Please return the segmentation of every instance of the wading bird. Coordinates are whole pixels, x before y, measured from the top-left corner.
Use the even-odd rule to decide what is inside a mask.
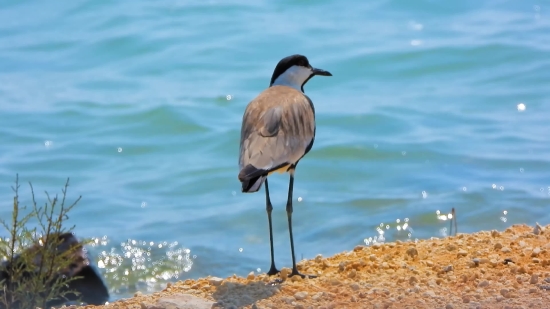
[[[312,67],[305,56],[296,54],[283,58],[275,67],[269,86],[248,104],[243,116],[241,131],[239,164],[240,170],[238,177],[242,185],[242,192],[247,193],[257,192],[265,182],[266,204],[270,235],[271,265],[268,275],[273,275],[279,272],[275,266],[273,244],[272,220],[271,216],[273,207],[270,200],[267,176],[274,172],[289,172],[290,178],[286,208],[292,257],[292,272],[289,276],[298,275],[306,277],[298,272],[296,264],[292,228],[292,199],[295,169],[300,159],[311,150],[315,137],[315,112],[313,102],[304,93],[303,85],[315,75],[332,76],[330,72]]]

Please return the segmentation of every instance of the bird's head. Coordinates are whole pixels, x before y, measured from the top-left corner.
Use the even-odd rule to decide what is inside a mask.
[[[299,54],[295,54],[281,59],[275,68],[271,79],[270,86],[279,85],[284,85],[292,87],[302,91],[303,92],[303,87],[309,79],[316,75],[327,76],[333,76],[330,72],[320,69],[312,67],[309,63],[307,57]]]

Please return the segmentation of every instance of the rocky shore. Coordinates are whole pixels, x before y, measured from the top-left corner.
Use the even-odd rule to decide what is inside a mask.
[[[297,309],[316,308],[474,308],[550,308],[550,226],[537,226],[515,225],[503,231],[483,231],[471,234],[461,234],[451,237],[423,240],[416,242],[396,242],[367,246],[358,246],[347,252],[343,252],[330,257],[318,256],[314,259],[301,261],[298,266],[302,273],[317,275],[316,279],[302,279],[296,276],[288,278],[289,269],[284,269],[279,276],[269,277],[264,274],[250,274],[245,278],[235,276],[226,278],[207,277],[196,280],[187,280],[168,285],[163,291],[149,295],[136,295],[132,298],[116,301],[104,306],[88,306],[87,308],[153,309],[248,308],[290,308]]]

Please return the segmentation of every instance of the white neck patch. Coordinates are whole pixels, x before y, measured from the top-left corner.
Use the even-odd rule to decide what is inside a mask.
[[[305,81],[309,78],[312,73],[312,69],[301,66],[294,65],[285,71],[285,72],[275,79],[273,85],[283,85],[292,87],[300,91],[302,91],[301,87]]]

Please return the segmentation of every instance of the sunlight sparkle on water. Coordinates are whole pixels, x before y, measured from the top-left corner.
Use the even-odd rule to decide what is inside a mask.
[[[391,239],[391,241],[396,240],[402,240],[409,241],[412,235],[413,229],[408,225],[409,218],[402,219],[395,219],[395,230],[392,231],[393,224],[386,224],[382,222],[376,228],[376,235],[369,237],[363,239],[364,243],[368,246],[377,243],[384,243],[387,239],[391,237],[395,237],[395,239]],[[401,232],[407,231],[406,236]],[[399,224],[403,222],[402,226]]]
[[[120,243],[120,247],[113,247],[108,250],[108,239],[105,235],[101,240],[94,238],[91,247],[97,247],[101,245],[105,249],[99,253],[97,258],[96,263],[111,290],[114,294],[119,293],[124,293],[129,290],[140,290],[146,292],[152,292],[164,287],[167,282],[177,280],[183,272],[187,272],[192,268],[193,263],[190,257],[190,249],[179,247],[177,242],[169,243],[165,241],[161,242],[144,241],[129,239],[127,241]]]
[[[506,217],[508,213],[508,211],[506,210],[503,211],[503,216],[500,217],[500,220],[503,222],[507,222],[507,217]]]
[[[453,217],[452,213],[446,214],[442,214],[440,210],[438,210],[437,209],[436,214],[437,219],[442,221],[451,220]]]
[[[424,27],[423,24],[419,23],[415,21],[410,21],[409,23],[409,27],[414,30],[419,31],[421,31],[423,28]]]
[[[517,110],[520,112],[522,112],[526,110],[526,105],[523,103],[519,103],[517,106]]]

